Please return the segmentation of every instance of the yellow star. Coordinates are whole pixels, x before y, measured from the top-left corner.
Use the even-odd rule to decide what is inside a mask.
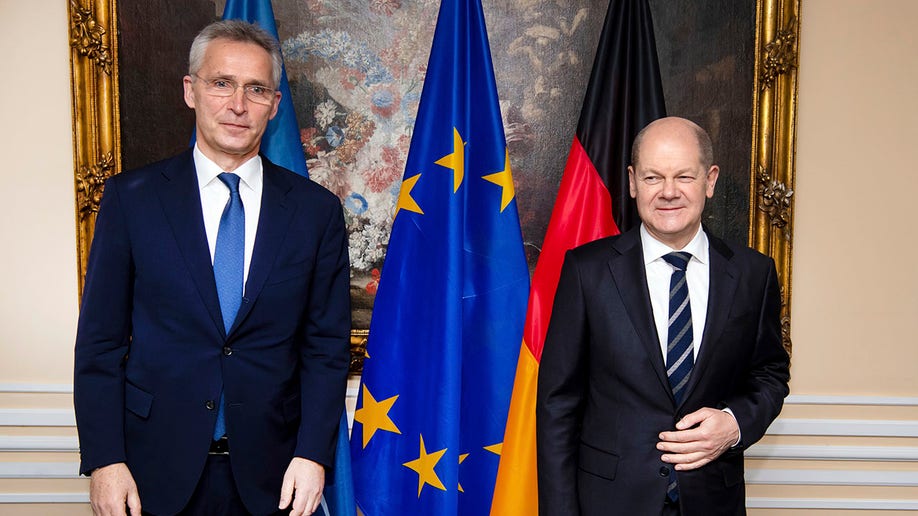
[[[396,207],[395,217],[396,217],[401,209],[421,214],[424,213],[415,200],[411,196],[411,191],[422,175],[418,174],[403,181]]]
[[[364,384],[363,386],[363,401],[362,408],[355,411],[354,418],[363,425],[362,438],[363,449],[364,449],[377,430],[389,431],[398,434],[402,434],[388,415],[388,414],[399,395],[377,402]]]
[[[434,163],[454,171],[454,194],[458,189],[462,182],[464,177],[464,143],[457,129],[454,127],[453,144],[453,152],[441,158]]]
[[[493,445],[484,447],[484,449],[499,456],[501,455],[502,451],[502,443],[498,443]]]
[[[418,496],[419,498],[424,485],[428,484],[441,490],[446,491],[445,487],[442,483],[434,470],[436,464],[448,449],[443,449],[430,454],[427,454],[422,434],[420,437],[420,453],[419,458],[403,464],[406,467],[414,471],[419,474],[418,487]]]
[[[461,454],[459,457],[459,464],[460,464],[470,455],[467,453],[465,454]],[[461,485],[461,482],[458,486],[458,491],[460,492],[464,492],[464,490]]]
[[[486,180],[502,187],[501,212],[503,212],[515,195],[514,185],[513,183],[508,150],[505,150],[505,163],[503,171],[481,177]]]

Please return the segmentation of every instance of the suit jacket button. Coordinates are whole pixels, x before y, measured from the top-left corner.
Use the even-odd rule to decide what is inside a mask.
[[[208,410],[214,410],[216,405],[214,401],[212,400],[207,400],[205,403],[205,408]]]
[[[227,346],[223,348],[223,354],[226,356],[231,356],[233,352],[233,348]]]
[[[661,466],[659,470],[659,475],[662,477],[668,477],[670,473],[670,468],[665,466]]]

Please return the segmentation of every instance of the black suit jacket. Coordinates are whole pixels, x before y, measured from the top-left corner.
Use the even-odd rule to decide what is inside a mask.
[[[137,482],[144,510],[157,514],[177,513],[188,501],[204,467],[216,416],[215,403],[225,388],[226,420],[233,471],[243,501],[252,514],[276,512],[283,474],[293,456],[304,457],[329,466],[333,463],[336,433],[344,401],[349,354],[350,321],[347,242],[340,203],[334,195],[310,181],[263,159],[263,194],[257,233],[243,300],[233,327],[225,332],[205,232],[198,185],[191,150],[176,157],[109,179],[101,204],[88,266],[75,349],[74,399],[84,475],[104,465],[125,461]]]
[[[540,514],[558,516],[592,515],[659,516],[668,484],[668,468],[656,446],[660,432],[674,429],[676,421],[701,407],[731,408],[739,424],[743,442],[711,463],[696,470],[679,473],[680,501],[683,516],[744,515],[743,449],[759,440],[778,413],[788,392],[788,357],[781,344],[779,288],[773,260],[747,248],[733,247],[710,235],[710,284],[705,328],[698,356],[682,403],[677,406],[669,385],[651,309],[638,227],[625,234],[593,242],[568,252],[562,271],[540,367],[537,400],[537,442]]]

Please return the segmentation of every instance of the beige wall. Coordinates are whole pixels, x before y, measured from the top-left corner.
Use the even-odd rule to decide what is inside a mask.
[[[793,398],[781,418],[787,425],[775,428],[749,462],[750,471],[762,479],[749,485],[749,497],[761,505],[805,499],[844,503],[866,499],[866,505],[909,500],[917,503],[918,398],[913,364],[918,362],[918,274],[911,255],[917,252],[914,205],[918,182],[913,149],[918,141],[918,41],[918,2],[910,0],[803,0],[794,254],[793,327]],[[77,306],[66,2],[0,0],[0,47],[7,73],[0,83],[0,153],[6,157],[0,235],[5,251],[0,256],[4,279],[0,293],[0,495],[0,514],[89,514],[85,504],[13,504],[16,498],[64,502],[85,497],[86,481],[66,478],[76,460],[69,392],[53,392],[69,384]],[[901,511],[848,511],[834,509],[808,511],[804,514],[895,514]],[[751,514],[801,514],[801,509],[751,509]],[[38,464],[44,473],[28,475],[16,475]],[[867,460],[839,460],[862,452]],[[819,479],[835,479],[835,485],[817,486]],[[781,479],[800,477],[799,486]],[[817,481],[806,474],[816,469]]]
[[[869,394],[903,396],[918,396],[917,375],[909,365],[918,362],[918,270],[915,263],[918,210],[918,161],[914,150],[918,145],[918,2],[911,0],[804,0],[799,82],[798,141],[793,286],[794,392],[813,394]]]
[[[0,44],[5,70],[0,86],[0,152],[4,156],[3,173],[4,196],[0,208],[0,238],[5,250],[0,255],[0,267],[4,278],[0,292],[0,344],[4,360],[0,360],[0,382],[70,382],[73,333],[77,312],[73,167],[73,153],[71,141],[68,34],[64,2],[0,0]]]

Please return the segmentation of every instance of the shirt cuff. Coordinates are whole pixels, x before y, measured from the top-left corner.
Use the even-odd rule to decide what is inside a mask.
[[[737,428],[739,436],[737,440],[730,448],[735,448],[740,444],[742,439],[741,430],[735,415],[731,409],[727,407],[720,410],[729,414],[733,417],[737,424]]]

